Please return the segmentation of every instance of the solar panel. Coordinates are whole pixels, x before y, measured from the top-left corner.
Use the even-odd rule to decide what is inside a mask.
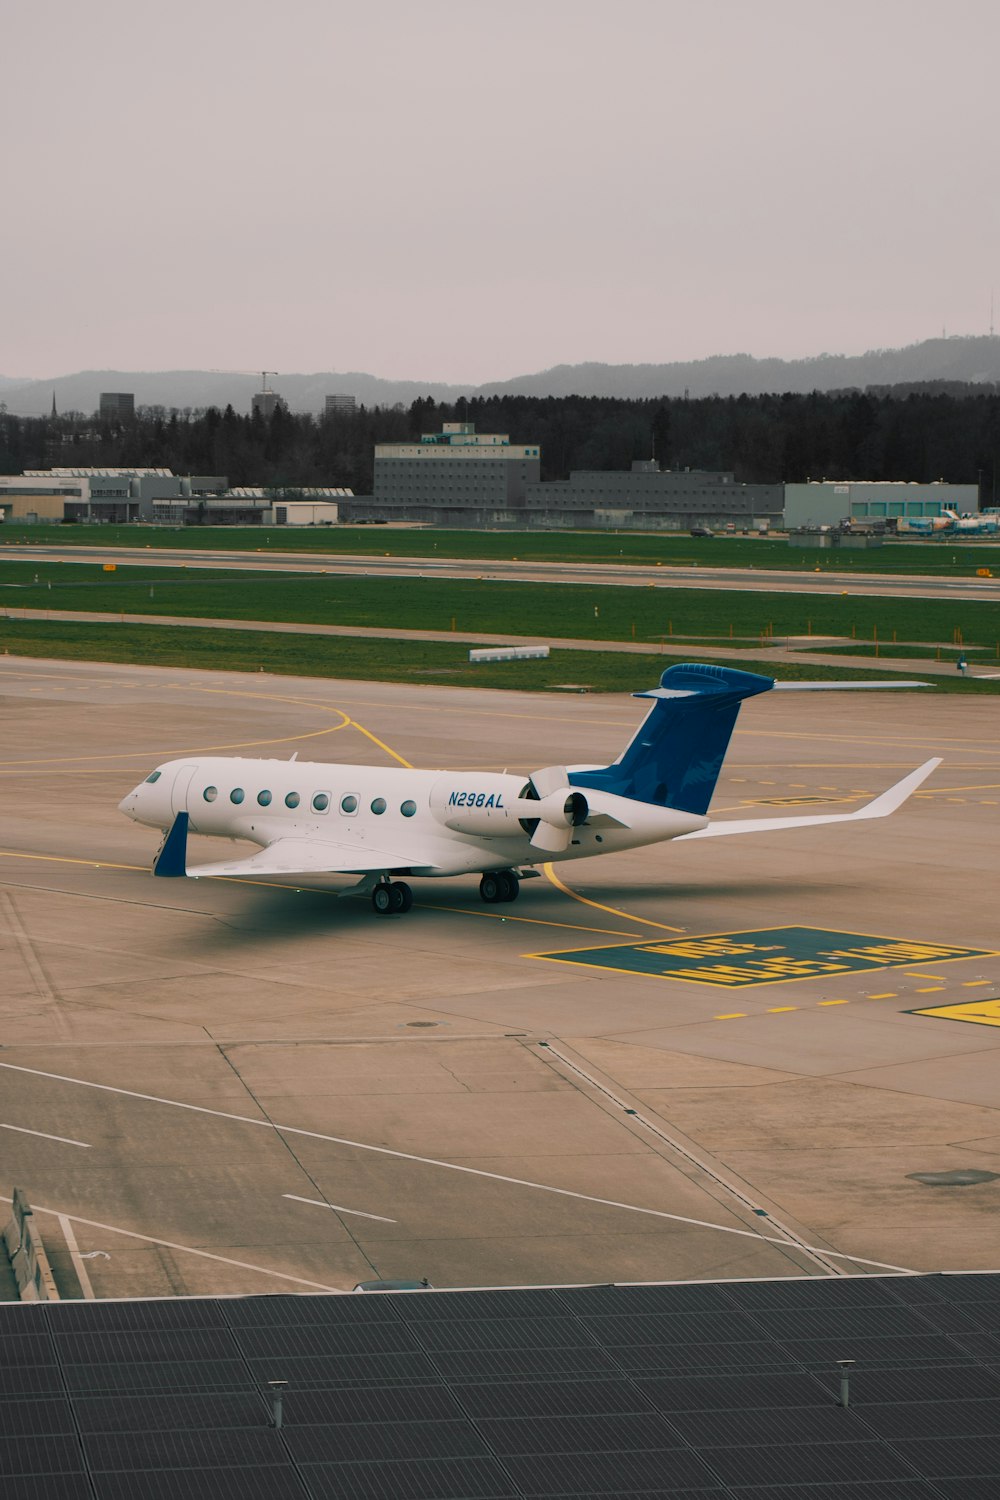
[[[515,1457],[504,1458],[504,1466],[518,1483],[524,1496],[564,1496],[569,1490],[591,1495],[617,1495],[624,1489],[647,1490],[657,1495],[709,1486],[714,1482],[711,1472],[695,1454],[679,1448],[625,1452],[570,1455]]]
[[[29,1366],[25,1367],[10,1365],[0,1358],[0,1401],[7,1397],[19,1398],[46,1394],[55,1395],[63,1393],[63,1382],[58,1365]]]
[[[247,1360],[248,1365],[258,1385],[265,1386],[270,1379],[287,1379],[292,1386],[320,1388],[342,1385],[351,1386],[416,1380],[439,1381],[438,1371],[424,1353],[404,1352],[377,1355],[337,1356],[302,1358],[286,1356]]]
[[[731,1282],[725,1284],[726,1293],[739,1306],[749,1310],[768,1309],[802,1309],[812,1307],[840,1308],[891,1305],[898,1300],[895,1288],[896,1281],[902,1282],[910,1278],[890,1278],[870,1276],[832,1277],[799,1277],[765,1281]]]
[[[0,1408],[0,1430],[6,1438],[21,1435],[72,1435],[76,1430],[71,1405],[64,1399],[38,1399],[27,1397],[5,1401]]]
[[[356,1354],[377,1354],[419,1350],[420,1346],[413,1332],[405,1323],[395,1320],[391,1322],[327,1324],[318,1327],[307,1325],[284,1328],[274,1326],[236,1329],[231,1336],[248,1358],[262,1358],[287,1355],[301,1356],[338,1356]]]
[[[643,1378],[636,1381],[636,1386],[651,1403],[664,1411],[714,1411],[730,1408],[751,1409],[775,1406],[797,1407],[828,1405],[833,1397],[812,1375],[797,1371],[793,1373],[759,1373],[734,1375],[676,1376],[665,1378]]]
[[[479,1430],[494,1452],[500,1455],[516,1455],[595,1452],[625,1450],[661,1449],[683,1445],[677,1433],[665,1419],[653,1413],[588,1415],[490,1420],[479,1421]]]
[[[260,1424],[264,1398],[255,1390],[248,1389],[241,1393],[221,1393],[201,1390],[196,1394],[177,1394],[161,1392],[136,1396],[125,1395],[92,1397],[76,1396],[73,1403],[73,1414],[82,1433],[146,1432],[256,1426]]]
[[[724,1482],[744,1486],[771,1484],[847,1484],[916,1477],[913,1468],[880,1442],[786,1445],[769,1445],[713,1448],[707,1457],[712,1469]]]
[[[53,1342],[47,1335],[40,1331],[32,1333],[25,1332],[14,1335],[8,1334],[3,1336],[3,1355],[5,1362],[20,1367],[53,1365],[59,1362]]]
[[[420,1293],[398,1296],[398,1315],[411,1322],[471,1319],[505,1319],[565,1316],[560,1293],[547,1289],[512,1289],[507,1290],[435,1292],[432,1298]],[[386,1294],[368,1294],[382,1298]]]
[[[928,1336],[934,1333],[918,1312],[903,1306],[872,1306],[861,1308],[802,1308],[794,1310],[758,1310],[753,1317],[759,1336],[761,1331],[771,1338],[797,1341],[829,1337],[832,1330],[838,1337],[857,1338],[887,1338]]]
[[[734,1309],[664,1316],[623,1314],[618,1316],[583,1317],[581,1323],[597,1341],[612,1347],[627,1344],[703,1343],[725,1341],[730,1343],[759,1341],[763,1336],[761,1327],[749,1316]]]
[[[454,1393],[444,1385],[380,1386],[319,1391],[290,1388],[284,1403],[284,1418],[286,1425],[311,1424],[327,1424],[338,1428],[346,1424],[380,1422],[442,1421],[463,1416],[463,1411]]]
[[[536,1380],[513,1383],[489,1382],[478,1384],[454,1384],[449,1388],[463,1409],[476,1418],[531,1416],[541,1417],[568,1414],[605,1414],[648,1411],[651,1405],[630,1381],[595,1378],[591,1380]]]
[[[1000,1437],[1000,1399],[924,1401],[910,1404],[887,1404],[862,1407],[865,1424],[882,1437],[892,1440],[899,1438],[922,1438],[988,1435]]]
[[[235,1469],[209,1468],[143,1472],[139,1481],[135,1472],[95,1473],[93,1479],[98,1500],[136,1500],[137,1494],[144,1500],[278,1500],[294,1500],[301,1496],[305,1500],[309,1494],[294,1467],[289,1464],[283,1467],[272,1466],[259,1470],[243,1467]],[[50,1496],[42,1495],[39,1500],[50,1500]],[[92,1500],[90,1489],[83,1493]]]
[[[175,1329],[100,1332],[95,1330],[58,1336],[52,1341],[58,1349],[60,1359],[70,1363],[121,1363],[136,1364],[166,1361],[194,1361],[228,1359],[237,1352],[232,1333],[226,1328]]]
[[[84,1470],[79,1442],[74,1435],[59,1435],[47,1433],[0,1437],[0,1476],[14,1476],[22,1474],[47,1475]]]
[[[872,1434],[860,1416],[850,1410],[845,1410],[830,1400],[826,1406],[798,1407],[781,1406],[768,1409],[673,1413],[671,1420],[677,1431],[695,1448],[735,1447],[783,1443],[787,1444],[857,1442],[870,1439]]]
[[[610,1351],[619,1365],[628,1370],[641,1371],[693,1371],[709,1368],[717,1370],[740,1369],[763,1371],[794,1367],[800,1362],[779,1346],[761,1339],[755,1342],[676,1343],[617,1347]],[[832,1355],[825,1363],[833,1364]]]
[[[545,1376],[557,1378],[569,1375],[579,1376],[588,1372],[603,1373],[618,1373],[609,1354],[595,1347],[566,1349],[446,1351],[434,1352],[434,1367],[446,1380],[539,1378]]]
[[[489,1457],[415,1462],[393,1461],[383,1463],[311,1464],[301,1468],[313,1500],[515,1500],[519,1493],[499,1465]]]
[[[743,1500],[940,1500],[939,1490],[919,1479],[867,1483],[808,1484],[774,1487],[768,1486],[732,1491]]]
[[[96,1471],[123,1470],[153,1470],[171,1467],[254,1467],[286,1463],[288,1458],[280,1434],[267,1424],[267,1417],[262,1405],[259,1426],[255,1428],[196,1431],[90,1434],[84,1438],[84,1448],[90,1467]]]
[[[286,1431],[285,1440],[289,1452],[297,1462],[329,1462],[446,1459],[489,1455],[489,1449],[470,1422],[460,1419],[451,1421],[381,1422],[343,1424],[338,1426],[297,1426]]]
[[[37,1476],[20,1476],[17,1480],[5,1482],[4,1493],[8,1500],[93,1500],[94,1494],[90,1478],[83,1472]]]
[[[802,1340],[787,1340],[784,1346],[797,1361],[805,1365],[829,1368],[839,1359],[850,1358],[870,1366],[881,1364],[891,1367],[909,1364],[958,1364],[971,1362],[971,1353],[949,1338],[928,1334],[923,1336],[879,1339],[836,1334],[836,1318],[831,1318],[831,1335],[824,1339]]]
[[[939,1496],[946,1500],[996,1500],[997,1490],[996,1478],[980,1479],[972,1477],[951,1480],[939,1478],[935,1480],[933,1493],[935,1498]]]
[[[731,1309],[734,1304],[726,1289],[709,1283],[693,1283],[667,1286],[637,1286],[605,1285],[559,1290],[560,1302],[577,1316],[664,1314],[674,1314]]]
[[[236,1328],[263,1327],[294,1327],[332,1324],[338,1326],[355,1322],[395,1322],[401,1319],[400,1307],[408,1306],[407,1299],[379,1294],[312,1296],[269,1294],[227,1300],[218,1305],[227,1325]]]
[[[570,1348],[591,1345],[595,1342],[579,1321],[568,1317],[554,1318],[540,1317],[536,1319],[523,1318],[478,1320],[473,1319],[426,1321],[413,1325],[416,1335],[428,1350],[522,1349]]]
[[[116,1331],[168,1330],[173,1331],[202,1328],[224,1328],[226,1324],[222,1303],[209,1299],[153,1299],[142,1301],[94,1302],[88,1301],[49,1303],[44,1307],[44,1320],[49,1331],[60,1335],[98,1332],[104,1334]]]
[[[193,1391],[219,1389],[234,1391],[252,1386],[254,1382],[240,1359],[193,1362],[167,1362],[140,1364],[63,1364],[62,1376],[70,1393],[83,1392],[94,1394],[119,1390],[131,1394],[139,1390],[186,1390]]]
[[[996,1476],[1000,1473],[1000,1436],[966,1437],[899,1441],[896,1445],[898,1451],[906,1456],[919,1472],[929,1477]]]

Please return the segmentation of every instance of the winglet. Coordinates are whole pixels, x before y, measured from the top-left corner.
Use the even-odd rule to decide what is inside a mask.
[[[164,840],[153,866],[153,875],[161,877],[182,877],[186,875],[186,850],[189,820],[189,813],[179,812]]]

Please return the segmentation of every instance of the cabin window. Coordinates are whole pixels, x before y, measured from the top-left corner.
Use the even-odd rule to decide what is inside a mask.
[[[377,797],[371,804],[371,811],[373,814],[380,815],[386,811],[387,804],[385,798]]]
[[[299,792],[291,791],[285,797],[285,805],[290,808],[296,808],[301,801]]]
[[[241,788],[234,788],[230,794],[230,799],[233,804],[241,804],[245,798],[245,791]]]
[[[203,797],[206,802],[213,802],[218,797],[218,789],[214,786],[209,786],[204,789]]]
[[[156,770],[146,778],[146,784],[151,784],[156,782],[162,774],[161,770]]]
[[[264,807],[270,805],[272,798],[272,794],[270,790],[263,790],[258,793],[257,798],[258,804]]]
[[[400,808],[401,814],[405,817],[410,817],[414,816],[417,810],[417,804],[411,798],[402,803]]]
[[[313,810],[317,812],[324,812],[329,808],[330,802],[329,794],[322,792],[317,792],[312,798],[311,805]]]
[[[357,796],[353,794],[348,794],[341,798],[340,809],[343,814],[351,815],[356,813],[359,805]]]

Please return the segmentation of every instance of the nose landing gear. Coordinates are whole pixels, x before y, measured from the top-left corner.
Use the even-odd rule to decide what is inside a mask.
[[[380,915],[408,912],[413,905],[413,894],[409,885],[401,881],[394,882],[381,882],[374,887],[371,894],[371,900],[375,912]]]
[[[493,904],[513,901],[518,897],[520,886],[518,878],[511,870],[484,873],[479,887],[482,900],[486,903]]]

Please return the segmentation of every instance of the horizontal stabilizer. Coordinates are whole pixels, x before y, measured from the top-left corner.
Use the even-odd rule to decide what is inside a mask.
[[[894,679],[890,680],[852,681],[848,680],[814,681],[775,681],[774,691],[807,691],[876,689],[874,690],[927,687],[932,685],[926,681]]]
[[[799,816],[711,822],[706,828],[681,836],[678,840],[763,832],[772,832],[808,826],[864,821],[888,816],[897,810],[941,763],[941,758],[933,758],[868,803],[850,813],[832,814],[813,814]]]
[[[372,848],[366,845],[298,837],[279,838],[264,849],[246,858],[202,865],[186,871],[191,878],[335,873],[360,874],[406,868],[417,862],[410,853]]]

